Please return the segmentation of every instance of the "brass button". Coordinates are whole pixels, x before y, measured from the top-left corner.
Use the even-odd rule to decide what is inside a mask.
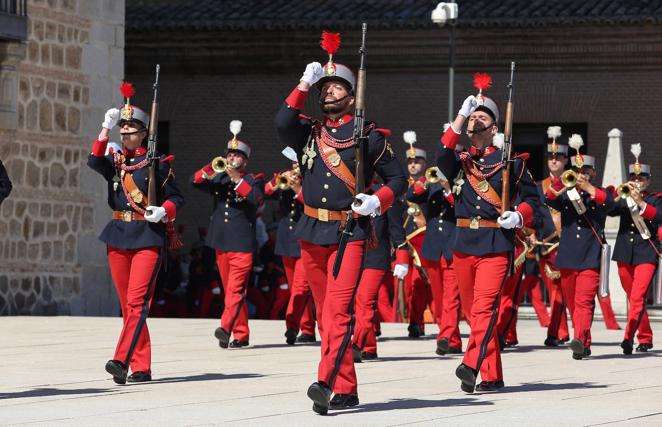
[[[293,222],[293,219],[291,218],[288,219],[290,220],[288,221]]]
[[[331,177],[331,173],[330,172],[326,172],[326,176],[329,177]]]
[[[634,231],[630,231],[630,234],[634,234]]]
[[[215,195],[219,195],[219,192],[215,192]]]
[[[224,221],[226,223],[230,221],[226,218]]]
[[[441,231],[442,231],[442,227],[438,227],[438,230]]]
[[[324,184],[323,188],[324,186],[324,189],[329,189],[329,185],[328,184]]]
[[[440,224],[443,223],[443,219],[440,218],[439,221]]]
[[[633,242],[635,240],[632,238],[630,238],[630,242]]]
[[[326,197],[322,197],[321,201],[324,203],[328,200],[327,199]]]
[[[291,204],[291,207],[295,207],[295,203],[293,201]]]
[[[476,209],[480,210],[481,209],[480,205],[476,205]]]
[[[577,230],[581,230],[581,227],[579,226],[577,226]]]
[[[436,200],[433,200],[432,203],[435,204],[436,204]]]
[[[481,200],[481,197],[479,196],[477,196],[477,200]]]
[[[479,160],[480,162],[484,162],[484,158],[480,158]]]
[[[332,133],[336,133],[337,132],[336,128],[332,128],[331,131]]]
[[[225,216],[229,216],[229,214],[226,210],[226,212],[224,212]]]
[[[227,202],[225,205],[225,208],[228,208],[229,206],[229,205]]]
[[[579,240],[580,236],[579,233],[578,235],[577,233],[576,238],[578,238]]]
[[[127,202],[127,206],[131,206],[129,202]]]
[[[289,229],[292,230],[293,230],[293,226],[289,226]]]

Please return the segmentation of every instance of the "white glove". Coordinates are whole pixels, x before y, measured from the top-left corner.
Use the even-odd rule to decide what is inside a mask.
[[[318,62],[312,62],[307,65],[305,70],[300,80],[305,82],[312,86],[320,80],[323,76],[323,72],[322,65]]]
[[[214,287],[211,289],[211,293],[214,295],[219,295],[221,294],[221,290],[220,287],[216,286],[218,287]]]
[[[398,278],[400,280],[404,279],[405,277],[408,273],[408,265],[406,264],[396,264],[393,271],[393,276]]]
[[[145,220],[150,222],[157,223],[163,220],[165,222],[167,214],[165,208],[161,207],[151,206],[147,206],[146,211],[147,211],[144,216]]]
[[[474,95],[471,95],[466,98],[461,107],[457,115],[461,115],[467,118],[474,112],[479,105],[478,101]]]
[[[358,206],[352,203],[352,210],[357,213],[361,215],[365,216],[369,215],[374,217],[380,214],[381,207],[380,202],[378,197],[374,195],[369,195],[362,193],[356,194],[356,199],[360,200],[362,203]]]
[[[519,213],[512,211],[505,211],[503,215],[497,219],[497,221],[501,227],[505,229],[509,229],[518,228],[522,226],[522,219]]]
[[[112,108],[106,111],[105,115],[104,120],[102,124],[102,127],[108,129],[112,129],[117,123],[119,119],[119,115],[120,113],[119,109],[115,108]]]

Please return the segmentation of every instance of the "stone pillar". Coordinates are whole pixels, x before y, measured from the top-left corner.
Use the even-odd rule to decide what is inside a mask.
[[[602,184],[602,188],[612,185],[616,186],[626,181],[627,177],[625,167],[622,140],[623,133],[618,129],[614,128],[608,134],[609,139]],[[612,305],[615,312],[618,316],[627,316],[628,305],[627,304],[627,297],[621,286],[617,271],[617,264],[613,260],[610,265],[610,278],[609,282]],[[607,217],[605,228],[605,235],[608,242],[611,246],[613,251],[619,226],[619,217]]]

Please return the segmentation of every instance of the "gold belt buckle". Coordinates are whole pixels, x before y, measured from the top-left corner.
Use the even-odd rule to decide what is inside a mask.
[[[475,217],[471,218],[469,226],[470,229],[479,229],[480,225],[480,218],[478,217]]]
[[[318,218],[320,221],[327,222],[329,221],[329,211],[326,209],[318,209]]]
[[[122,220],[125,222],[131,222],[133,218],[132,212],[130,211],[123,211],[122,214]]]

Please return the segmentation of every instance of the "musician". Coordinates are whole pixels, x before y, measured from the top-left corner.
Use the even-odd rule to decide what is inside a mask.
[[[315,321],[313,313],[312,297],[301,258],[300,245],[293,231],[303,212],[303,205],[297,197],[301,190],[301,174],[296,153],[291,147],[286,147],[281,153],[291,161],[291,168],[274,176],[265,186],[265,197],[278,200],[279,216],[276,241],[275,254],[281,256],[287,280],[286,287],[289,297],[285,316],[286,330],[285,335],[287,344],[294,346],[295,342],[306,343],[315,342]],[[301,329],[301,335],[297,336]]]
[[[441,176],[437,168],[430,168],[409,187],[407,194],[407,201],[413,203],[426,206],[425,215],[427,226],[420,253],[423,264],[429,274],[434,316],[439,329],[436,339],[436,354],[441,355],[462,353],[462,345],[459,328],[460,300],[456,274],[454,266],[452,253],[456,230],[455,223],[454,199],[451,189],[451,185],[445,177]],[[464,148],[458,143],[455,150],[461,152]]]
[[[242,126],[242,121],[235,120],[230,123],[230,128],[233,138],[227,142],[226,158],[217,158],[196,172],[192,179],[193,186],[210,192],[214,199],[214,207],[205,244],[215,249],[217,263],[225,295],[225,307],[220,320],[220,326],[213,332],[221,348],[241,348],[249,345],[248,315],[246,301],[247,283],[253,264],[253,256],[257,249],[256,231],[256,221],[258,209],[263,202],[264,190],[264,182],[262,174],[249,174],[246,170],[251,153],[251,146],[237,138]],[[230,343],[230,336],[235,337]]]
[[[455,199],[456,237],[454,244],[453,261],[458,280],[462,309],[471,326],[471,332],[463,361],[456,370],[456,375],[461,381],[461,389],[469,394],[475,391],[495,391],[504,386],[499,347],[495,327],[499,305],[499,295],[511,268],[515,229],[534,224],[533,212],[539,201],[535,185],[526,167],[527,155],[514,155],[509,181],[507,203],[519,195],[521,202],[511,210],[502,208],[502,196],[503,150],[492,145],[493,136],[498,132],[499,109],[493,100],[480,94],[466,98],[456,118],[442,137],[437,156],[437,166],[446,177],[460,181]],[[465,152],[457,153],[455,149],[466,121],[471,147]],[[476,74],[473,84],[481,91],[491,86],[491,78],[483,74]],[[476,387],[476,377],[480,371],[482,382]]]
[[[660,255],[657,229],[662,222],[662,198],[646,191],[651,181],[651,165],[639,163],[641,148],[640,144],[633,144],[630,149],[636,160],[634,164],[628,165],[629,177],[627,182],[614,191],[614,197],[618,199],[609,215],[621,217],[612,259],[617,262],[621,283],[628,297],[629,307],[627,321],[623,340],[621,346],[624,354],[628,355],[632,354],[634,338],[636,331],[639,344],[636,349],[637,352],[645,352],[653,348],[653,335],[646,309],[646,302],[650,284],[655,273]]]
[[[329,409],[339,409],[354,406],[359,403],[351,345],[353,302],[360,279],[367,242],[372,234],[370,218],[386,212],[395,198],[404,192],[406,183],[403,171],[385,138],[387,132],[366,121],[363,131],[367,138],[364,148],[364,186],[368,187],[375,172],[383,179],[384,185],[373,194],[355,193],[354,109],[356,80],[353,72],[346,66],[332,61],[331,56],[323,68],[317,61],[307,65],[298,85],[287,98],[274,119],[281,142],[294,148],[301,161],[303,188],[300,195],[304,204],[304,214],[298,222],[295,231],[300,241],[302,259],[315,302],[322,347],[317,381],[310,386],[307,395],[314,402],[313,411],[325,415]],[[323,115],[323,120],[315,120],[300,113],[313,85],[320,91],[319,102]],[[326,32],[321,43],[330,56],[338,47],[340,38]],[[350,233],[343,254],[338,251],[343,232]],[[336,278],[332,271],[336,256],[341,256],[341,263]],[[345,231],[347,218],[352,218],[351,229]],[[336,395],[330,399],[332,391]]]
[[[156,174],[158,194],[156,198],[158,205],[148,205],[148,174],[151,163],[145,144],[150,120],[148,113],[129,102],[134,92],[133,86],[127,82],[120,88],[127,102],[120,109],[112,108],[106,112],[98,138],[94,141],[87,165],[107,180],[108,203],[113,212],[112,219],[103,230],[99,238],[106,244],[111,275],[117,291],[123,319],[123,325],[113,358],[107,362],[105,368],[113,377],[115,383],[151,381],[151,345],[146,321],[160,268],[165,254],[166,239],[171,249],[182,246],[176,236],[173,223],[177,213],[185,201],[175,184],[171,163],[173,156],[166,157],[156,152],[158,170]],[[122,146],[121,150],[108,149],[109,131],[119,124]],[[133,373],[127,378],[129,368]]]
[[[562,230],[554,267],[560,269],[563,294],[573,320],[574,337],[569,344],[573,359],[579,360],[590,356],[591,336],[590,332],[595,306],[595,298],[598,292],[603,245],[605,244],[604,235],[604,228],[607,212],[613,208],[613,198],[611,193],[595,186],[590,181],[596,177],[595,157],[579,153],[579,149],[583,146],[583,139],[577,134],[570,136],[569,145],[578,153],[571,158],[573,176],[566,172],[566,188],[561,178],[554,178],[546,194],[546,204],[561,213]]]

